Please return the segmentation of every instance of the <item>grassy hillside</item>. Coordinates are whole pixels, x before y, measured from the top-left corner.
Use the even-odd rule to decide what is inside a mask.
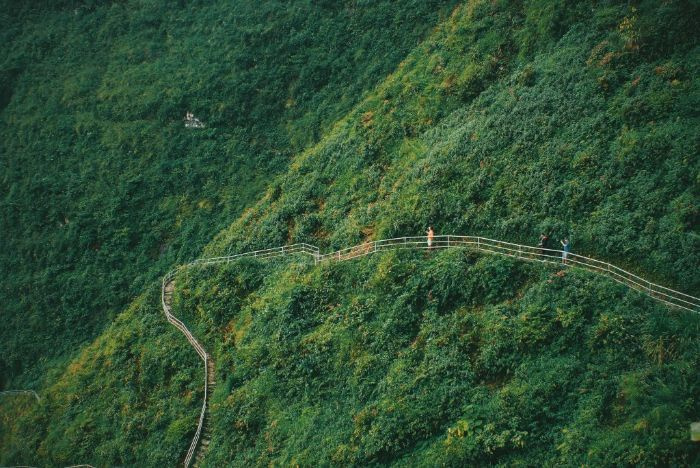
[[[179,332],[165,321],[159,305],[160,290],[152,286],[114,321],[96,341],[83,348],[65,369],[55,368],[46,379],[52,383],[39,390],[42,397],[40,404],[26,398],[10,397],[0,399],[0,444],[2,465],[23,464],[65,466],[81,462],[95,465],[172,466],[183,459],[199,414],[203,393],[200,360]]]
[[[273,174],[286,170],[290,157],[313,142],[390,71],[440,19],[449,13],[452,1],[409,1],[396,8],[386,0],[358,7],[352,2],[298,2],[291,6],[276,2],[245,1],[235,2],[166,2],[1,2],[0,31],[5,46],[0,53],[0,272],[4,279],[0,291],[4,324],[0,336],[5,345],[0,362],[0,388],[30,367],[33,373],[12,385],[27,385],[57,362],[34,366],[50,357],[71,354],[74,347],[94,338],[143,288],[175,262],[195,258],[212,235],[235,219],[243,207],[257,199]],[[202,130],[185,130],[182,120],[188,109],[208,125]]]
[[[585,273],[462,252],[394,253],[315,268],[307,262],[240,262],[234,265],[180,274],[174,307],[213,354],[220,372],[213,400],[213,441],[205,462],[209,465],[503,465],[698,465],[700,446],[688,441],[688,425],[700,415],[698,360],[700,316],[671,310],[612,281]],[[229,124],[238,149],[285,137],[291,158],[258,199],[225,230],[211,220],[205,255],[306,241],[329,249],[396,235],[419,235],[432,223],[438,233],[478,234],[534,244],[542,230],[557,240],[570,235],[574,251],[602,258],[693,295],[700,294],[698,212],[700,197],[699,149],[700,47],[694,21],[700,10],[694,1],[589,2],[585,1],[464,1],[417,45],[380,80],[350,79],[366,92],[342,104],[340,85],[327,92],[328,114],[319,103],[296,115],[295,104],[268,114],[270,122],[251,117],[249,132],[274,129],[275,138],[238,138]],[[130,291],[147,291],[69,365],[46,377],[41,389],[47,403],[3,402],[0,463],[170,464],[183,457],[196,424],[201,377],[195,355],[161,317],[155,290],[144,276]],[[242,105],[251,109],[280,88],[264,84],[241,93]],[[270,34],[260,17],[270,4],[251,9],[251,29]],[[195,157],[195,136],[181,144],[183,164]],[[200,166],[217,175],[229,170],[212,157]],[[188,245],[177,254],[166,248],[161,265],[193,252]],[[345,11],[375,15],[365,4],[348,3]],[[208,123],[217,121],[216,104],[199,111]],[[239,179],[223,183],[222,193],[235,193],[242,185]],[[216,203],[231,216],[238,212],[223,197]],[[179,113],[173,110],[172,135],[180,131]],[[201,99],[218,99],[220,91],[212,88]],[[304,139],[310,121],[318,134]],[[337,30],[331,23],[317,41]],[[400,37],[412,28],[396,27]],[[197,173],[191,166],[181,176]]]
[[[432,223],[439,233],[474,233],[533,244],[541,231],[550,232],[555,241],[569,234],[575,252],[586,253],[625,265],[651,278],[693,294],[700,292],[700,244],[699,227],[700,173],[698,118],[700,55],[697,33],[686,18],[694,9],[684,2],[592,7],[584,2],[550,9],[551,2],[526,2],[524,7],[502,2],[471,2],[459,9],[365,100],[335,126],[319,144],[295,159],[288,174],[270,186],[265,197],[216,241],[209,253],[302,240],[336,248],[370,239],[422,233]]]
[[[700,411],[697,337],[700,333],[700,316],[670,311],[638,292],[591,274],[460,251],[432,252],[394,252],[316,268],[307,260],[263,262],[251,259],[223,267],[190,270],[178,277],[173,313],[184,318],[216,360],[218,385],[211,402],[213,439],[206,460],[206,466],[335,465],[393,464],[398,466],[531,465],[693,465],[700,462],[700,448],[688,440],[688,427]],[[109,465],[161,466],[181,461],[195,427],[201,396],[201,367],[181,336],[162,319],[155,290],[149,290],[43,392],[41,404],[19,400],[3,401],[2,462],[58,465],[79,462]]]
[[[231,267],[192,271],[179,281],[175,312],[192,323],[217,360],[219,386],[213,397],[213,437],[206,466],[325,465],[473,466],[486,464],[540,466],[692,465],[700,462],[700,448],[688,441],[688,427],[700,410],[696,394],[700,386],[697,369],[700,316],[670,312],[642,295],[592,274],[536,266],[513,260],[449,251],[434,254],[400,252],[319,267],[294,265],[266,266],[252,260]]]

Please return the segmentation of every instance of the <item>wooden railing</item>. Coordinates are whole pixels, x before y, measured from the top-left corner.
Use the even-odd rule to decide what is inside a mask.
[[[503,255],[525,260],[556,264],[560,264],[564,267],[576,267],[607,276],[614,280],[666,304],[700,314],[700,298],[654,283],[607,262],[569,252],[565,264],[562,256],[564,251],[517,244],[483,237],[473,236],[442,235],[434,237],[429,248],[427,236],[393,238],[368,242],[319,256],[317,262],[333,260],[348,260],[381,251],[403,249],[433,249],[466,248],[489,253]]]
[[[204,424],[209,395],[208,380],[208,364],[210,357],[204,348],[188,329],[185,324],[171,313],[171,309],[166,300],[166,288],[173,280],[177,272],[191,267],[215,265],[230,262],[245,257],[259,258],[263,259],[284,256],[294,254],[307,254],[314,257],[318,257],[318,249],[307,244],[295,244],[289,246],[248,252],[240,254],[218,257],[199,259],[181,266],[179,269],[172,270],[163,277],[161,292],[161,301],[163,310],[169,323],[179,329],[185,336],[202,360],[204,365],[204,397],[196,431],[185,457],[184,466],[189,467],[196,452],[200,439]]]
[[[184,463],[185,467],[189,466],[198,444],[203,427],[208,400],[208,365],[209,356],[203,347],[182,322],[173,315],[165,299],[166,287],[173,279],[176,273],[190,267],[217,265],[248,257],[266,259],[291,255],[307,255],[313,258],[315,264],[334,261],[343,261],[361,257],[378,252],[406,249],[468,249],[526,260],[560,265],[564,268],[579,268],[607,276],[616,281],[653,298],[667,305],[700,314],[700,298],[651,282],[609,263],[569,252],[564,264],[563,251],[518,244],[476,236],[439,235],[433,237],[429,245],[427,236],[404,237],[371,241],[325,254],[320,254],[318,247],[303,243],[224,256],[199,259],[181,266],[165,275],[162,282],[162,306],[168,321],[182,332],[204,362],[204,399],[196,431],[187,453]]]

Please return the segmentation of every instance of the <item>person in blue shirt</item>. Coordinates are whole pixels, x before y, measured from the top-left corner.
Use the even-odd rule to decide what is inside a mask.
[[[570,244],[568,238],[564,238],[563,242],[560,239],[560,243],[561,243],[563,247],[562,258],[562,262],[563,264],[567,264],[567,259],[570,249]]]

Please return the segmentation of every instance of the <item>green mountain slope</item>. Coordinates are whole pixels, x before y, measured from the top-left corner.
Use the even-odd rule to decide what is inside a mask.
[[[175,262],[194,258],[209,240],[261,194],[272,175],[285,170],[290,156],[312,143],[394,67],[451,7],[452,1],[407,1],[398,9],[385,0],[358,8],[351,2],[299,2],[291,7],[279,2],[240,1],[232,8],[230,2],[130,2],[102,4],[90,2],[3,2],[0,33],[5,46],[0,54],[0,233],[0,273],[4,278],[0,291],[4,322],[0,336],[6,345],[0,361],[0,386],[30,367],[32,375],[24,378],[25,385],[57,362],[35,367],[39,360],[71,353],[75,346],[93,339],[143,288]],[[185,130],[182,120],[188,109],[207,124],[203,130]]]
[[[199,359],[179,332],[164,321],[159,305],[160,291],[153,286],[115,319],[99,338],[81,350],[65,369],[55,368],[47,378],[50,383],[40,390],[42,401],[31,405],[26,399],[8,398],[0,399],[2,464],[27,463],[38,465],[66,466],[80,462],[101,465],[162,466],[175,464],[182,459],[182,448],[187,446],[198,417],[203,392]]]
[[[324,140],[295,160],[289,173],[268,189],[267,196],[210,247],[209,253],[302,240],[336,248],[370,239],[422,233],[431,222],[439,233],[476,234],[534,244],[540,232],[549,231],[556,240],[570,234],[574,250],[620,263],[692,294],[700,291],[698,230],[699,170],[698,147],[699,53],[697,34],[683,18],[692,9],[682,1],[655,8],[651,5],[592,8],[579,1],[566,18],[551,18],[537,8],[475,2],[455,11],[450,20],[413,52],[379,88],[336,125]],[[686,33],[667,36],[667,25]],[[545,44],[528,52],[527,44],[539,41]],[[553,35],[558,26],[561,37],[544,37],[541,30]]]
[[[688,441],[688,425],[700,415],[698,359],[699,316],[669,309],[612,281],[586,273],[463,252],[391,253],[317,268],[306,262],[240,262],[229,266],[189,271],[176,279],[175,314],[185,320],[216,360],[219,383],[212,399],[212,440],[205,465],[484,465],[695,465],[700,463],[700,446]],[[695,2],[467,2],[461,4],[385,78],[335,123],[330,116],[315,137],[293,148],[291,164],[239,218],[204,248],[205,256],[305,241],[331,249],[395,235],[419,235],[432,223],[439,233],[477,234],[534,244],[540,231],[573,238],[573,250],[607,260],[695,296],[700,292],[698,218],[700,182],[698,155],[699,42],[693,20],[700,12]],[[1,463],[78,463],[158,465],[181,462],[195,428],[202,378],[193,350],[188,354],[184,338],[166,327],[154,289],[150,289],[69,366],[47,377],[42,391],[48,403],[3,401]],[[289,121],[302,131],[305,117],[290,114]],[[93,355],[115,366],[95,365]]]
[[[219,386],[212,399],[213,435],[206,466],[296,465],[304,466],[390,464],[417,466],[494,464],[557,465],[691,464],[700,461],[700,449],[688,441],[688,426],[700,408],[694,394],[700,386],[697,368],[700,316],[670,312],[637,293],[592,274],[541,267],[512,260],[450,251],[430,254],[407,252],[384,254],[321,267],[286,265],[268,267],[251,260],[231,267],[192,271],[180,280],[176,314],[197,325],[196,333],[216,357]]]
[[[593,274],[459,251],[425,253],[395,252],[316,267],[307,260],[283,261],[245,260],[223,267],[190,270],[178,276],[174,312],[188,323],[217,362],[217,388],[211,400],[213,437],[205,461],[207,466],[381,464],[419,466],[481,464],[567,465],[674,464],[690,467],[700,461],[700,449],[688,440],[688,424],[697,414],[699,315],[671,311],[639,293]],[[123,464],[153,466],[181,462],[195,427],[202,396],[201,365],[182,337],[164,321],[153,289],[126,312],[49,387],[42,390],[42,404],[27,405],[23,400],[4,401],[3,440],[3,462]]]

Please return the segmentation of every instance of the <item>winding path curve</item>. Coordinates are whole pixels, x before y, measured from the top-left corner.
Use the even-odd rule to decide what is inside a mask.
[[[405,249],[429,249],[464,248],[513,257],[524,260],[558,264],[562,265],[562,251],[517,244],[482,237],[443,235],[434,237],[430,248],[427,243],[428,239],[424,236],[395,238],[368,242],[326,254],[320,254],[318,247],[302,243],[226,256],[200,259],[184,265],[167,273],[162,280],[162,306],[168,321],[182,332],[204,362],[204,398],[196,431],[184,460],[184,466],[189,467],[198,448],[199,452],[195,461],[196,466],[202,460],[209,444],[209,429],[202,431],[208,416],[208,403],[211,392],[215,385],[215,365],[213,360],[203,347],[182,322],[171,313],[172,297],[175,285],[174,278],[177,272],[190,267],[212,265],[230,262],[244,257],[269,258],[298,254],[311,256],[316,264],[324,262],[349,260],[382,251]],[[700,313],[700,298],[695,297],[651,282],[609,263],[583,256],[569,253],[566,266],[580,268],[610,277],[614,280],[664,303],[668,306],[678,308],[695,313]]]

